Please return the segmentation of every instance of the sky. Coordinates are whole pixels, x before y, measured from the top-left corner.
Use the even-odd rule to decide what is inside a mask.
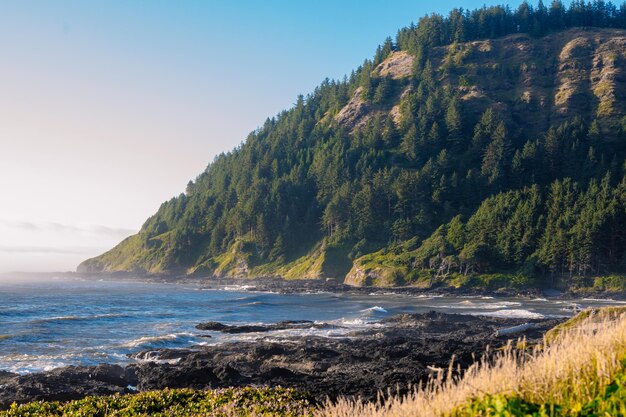
[[[182,192],[188,181],[195,178],[217,154],[231,150],[268,117],[292,106],[299,94],[309,94],[324,78],[341,78],[374,54],[377,44],[427,13],[446,13],[454,7],[477,8],[486,2],[473,0],[405,1],[362,0],[168,1],[51,1],[5,0],[0,3],[0,131],[0,271],[73,271],[82,260],[98,255],[135,232],[162,202]]]

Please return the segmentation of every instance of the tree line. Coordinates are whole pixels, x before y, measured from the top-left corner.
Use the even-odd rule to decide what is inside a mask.
[[[447,18],[434,14],[399,32],[394,43],[389,39],[377,49],[376,55],[343,80],[326,80],[308,96],[299,96],[293,108],[269,119],[236,149],[218,156],[179,196],[167,202],[143,226],[139,234],[150,258],[161,258],[168,267],[201,265],[229,250],[237,240],[251,243],[258,263],[285,263],[307,252],[320,241],[349,247],[351,259],[412,238],[421,242],[412,266],[427,269],[452,269],[467,273],[516,268],[538,276],[601,274],[626,270],[626,195],[625,168],[626,119],[610,132],[603,132],[592,113],[574,117],[532,137],[490,106],[476,117],[466,110],[456,87],[439,82],[439,70],[427,60],[429,47],[524,32],[537,36],[572,26],[626,27],[626,7],[600,1],[575,1],[567,8],[557,0],[548,7],[523,3],[515,12],[502,5],[470,11],[454,9]],[[355,131],[333,122],[333,118],[348,102],[358,88],[362,88],[362,99],[370,105],[388,109],[398,101],[398,120],[383,111]],[[397,80],[373,75],[373,68],[394,50],[402,49],[416,56],[418,64],[409,79]],[[399,99],[397,91],[410,91]]]

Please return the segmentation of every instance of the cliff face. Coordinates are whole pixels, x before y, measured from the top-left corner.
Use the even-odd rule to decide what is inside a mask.
[[[571,29],[537,39],[525,34],[511,35],[500,39],[477,41],[435,48],[428,56],[437,74],[438,81],[459,91],[464,111],[480,115],[488,106],[496,109],[506,118],[509,125],[536,134],[575,116],[597,118],[608,134],[620,124],[626,111],[626,31],[607,29]],[[399,116],[399,103],[403,95],[411,91],[409,86],[384,108],[369,105],[361,98],[362,90],[356,90],[351,100],[334,118],[337,122],[351,129],[365,125],[376,116],[388,112],[397,120]],[[411,78],[415,59],[403,50],[393,53],[373,70],[375,75],[397,79]]]
[[[395,51],[370,69],[368,77],[376,81],[378,98],[365,83],[345,88],[332,105],[322,106],[314,95],[305,105],[298,104],[285,118],[310,110],[305,122],[281,133],[280,139],[249,141],[244,148],[226,156],[228,162],[219,161],[196,180],[198,189],[165,204],[159,212],[146,222],[141,232],[102,255],[81,263],[79,271],[120,271],[175,272],[242,277],[274,275],[317,278],[331,276],[355,285],[396,285],[404,283],[415,261],[407,261],[401,269],[388,270],[372,255],[397,239],[383,232],[365,231],[357,246],[347,237],[338,240],[336,230],[348,230],[360,203],[351,198],[348,208],[334,208],[333,201],[344,193],[360,196],[377,169],[392,176],[393,196],[387,197],[371,227],[392,229],[404,218],[412,226],[420,215],[429,219],[418,241],[425,239],[438,225],[446,222],[457,212],[470,216],[479,204],[448,196],[447,204],[431,186],[423,197],[405,198],[398,187],[404,172],[419,174],[445,151],[452,164],[442,169],[445,180],[433,179],[433,185],[459,177],[453,185],[471,197],[470,180],[462,177],[482,172],[481,198],[513,187],[509,184],[531,185],[515,179],[511,162],[503,162],[500,170],[507,170],[507,183],[492,181],[483,155],[489,151],[489,143],[476,150],[478,123],[489,108],[514,139],[501,154],[508,159],[528,141],[537,139],[538,147],[550,129],[579,117],[588,126],[592,120],[595,134],[602,137],[603,147],[617,146],[618,164],[623,164],[621,137],[626,125],[626,31],[615,29],[571,29],[536,38],[522,34],[431,48],[420,66],[408,51]],[[247,180],[248,189],[227,189],[241,174],[221,167],[234,160],[232,169],[254,169],[263,181]],[[432,107],[451,102],[454,97],[464,127],[453,143],[450,112]],[[345,148],[358,149],[362,159],[369,146],[381,162],[366,171],[349,159],[354,156]],[[287,196],[244,207],[237,200],[250,193],[280,193],[283,188]],[[407,156],[406,144],[411,122],[416,124],[415,142],[424,158]],[[218,221],[221,215],[246,212],[242,225]],[[429,199],[432,208],[407,209],[408,201]],[[378,126],[383,138],[367,144],[367,134]],[[339,148],[328,149],[336,132],[345,135]],[[359,176],[345,189],[340,188],[341,175]],[[441,144],[427,144],[437,123]],[[233,195],[224,201],[214,190],[218,184]],[[259,221],[257,213],[275,210],[273,220]],[[545,175],[545,184],[568,175],[551,173]],[[307,241],[301,247],[284,241],[286,236]],[[404,139],[387,139],[391,130]],[[279,129],[278,124],[263,127],[271,132]],[[430,91],[424,85],[427,77],[432,77]],[[387,82],[393,87],[386,93],[381,85]],[[367,200],[374,207],[381,196]],[[292,154],[285,154],[285,147],[296,149]],[[408,232],[400,240],[420,234]],[[335,152],[346,152],[339,161]],[[377,233],[386,239],[367,237]],[[212,175],[219,168],[226,173]],[[428,75],[423,67],[433,68]],[[325,178],[333,171],[334,179]],[[299,203],[301,208],[288,208]]]

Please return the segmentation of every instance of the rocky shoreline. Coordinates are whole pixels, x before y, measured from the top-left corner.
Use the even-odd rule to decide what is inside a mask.
[[[253,341],[224,343],[210,346],[193,346],[182,349],[157,349],[141,351],[131,355],[137,361],[125,367],[107,364],[91,367],[64,367],[41,373],[22,375],[0,372],[0,408],[6,408],[13,402],[21,403],[36,400],[70,400],[92,395],[122,394],[166,388],[186,387],[199,389],[225,387],[258,386],[283,386],[309,392],[319,400],[341,396],[358,396],[366,400],[374,399],[380,391],[406,392],[410,386],[425,380],[434,373],[447,368],[452,358],[464,369],[490,348],[503,347],[509,340],[524,337],[531,341],[539,340],[545,332],[561,321],[557,319],[534,320],[463,315],[430,312],[422,314],[402,314],[383,320],[365,330],[354,331],[339,337],[308,337],[280,336],[269,333],[276,330],[324,325],[301,321],[283,322],[265,326],[231,326],[215,322],[197,324],[200,331],[233,333],[268,332],[268,336]]]
[[[250,291],[269,292],[283,294],[291,294],[324,292],[369,295],[386,294],[411,295],[474,296],[512,297],[520,297],[531,298],[544,297],[563,300],[587,297],[602,299],[609,299],[626,300],[626,292],[595,289],[562,290],[551,288],[501,288],[497,289],[473,288],[466,287],[458,288],[439,284],[429,288],[409,286],[391,287],[359,286],[348,285],[331,278],[325,279],[287,279],[280,277],[272,276],[252,278],[240,278],[205,276],[201,277],[175,274],[143,274],[124,272],[109,272],[107,273],[66,273],[67,277],[77,276],[83,279],[133,281],[139,281],[153,283],[160,283],[194,285],[206,289],[242,288]]]

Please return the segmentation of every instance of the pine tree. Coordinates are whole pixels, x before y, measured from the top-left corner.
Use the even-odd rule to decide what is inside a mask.
[[[379,81],[374,93],[372,101],[375,104],[381,104],[385,102],[389,97],[392,93],[392,80],[386,77],[382,77]]]
[[[464,145],[463,141],[464,141],[462,130],[462,125],[460,113],[458,107],[458,101],[455,97],[450,103],[447,110],[445,119],[447,132],[448,132],[448,141],[452,146],[455,151],[463,150]]]
[[[488,178],[489,183],[495,183],[500,182],[505,173],[506,162],[510,148],[510,140],[507,134],[504,122],[500,122],[494,131],[491,136],[491,143],[486,147],[481,168],[481,173]]]
[[[404,135],[402,141],[401,148],[404,153],[409,159],[414,160],[417,158],[417,129],[415,125],[412,125],[409,129]]]

